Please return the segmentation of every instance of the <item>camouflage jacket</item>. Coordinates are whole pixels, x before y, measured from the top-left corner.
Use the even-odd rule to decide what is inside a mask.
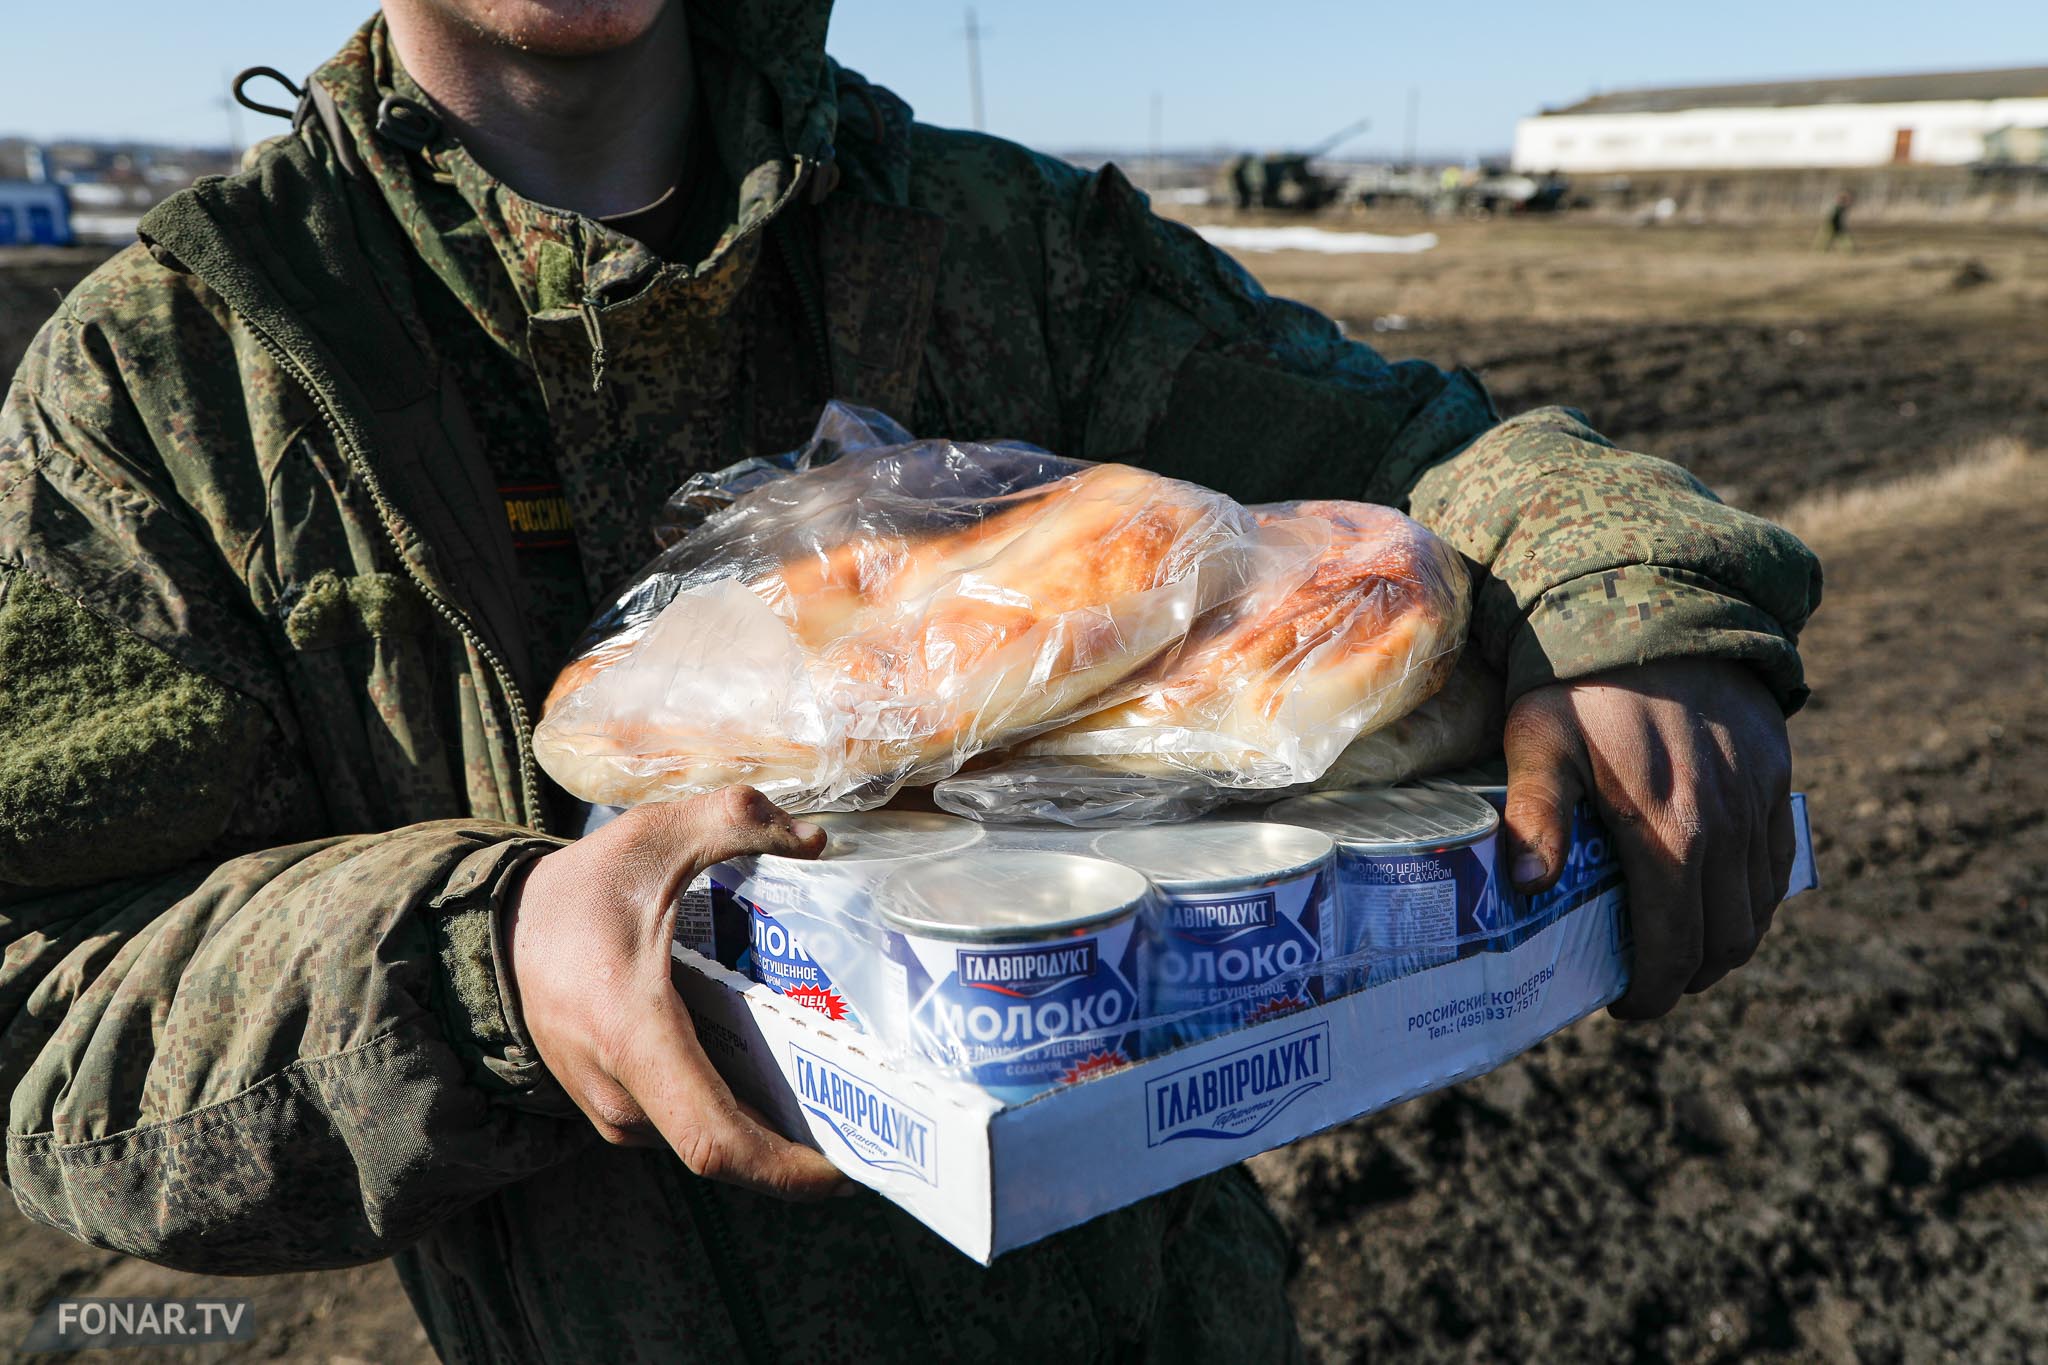
[[[10,1097],[5,1174],[24,1211],[90,1241],[193,1270],[241,1273],[349,1263],[394,1252],[438,1348],[452,1358],[909,1358],[1038,1355],[1268,1356],[1287,1340],[1277,1233],[1241,1178],[1206,1181],[977,1269],[877,1199],[795,1210],[693,1179],[668,1155],[602,1148],[543,1071],[510,1001],[493,923],[513,870],[554,844],[528,738],[539,691],[520,613],[519,571],[484,445],[515,410],[541,412],[593,596],[645,558],[650,510],[686,473],[795,443],[829,393],[896,413],[921,432],[1025,438],[1078,457],[1139,461],[1253,499],[1340,495],[1403,503],[1471,558],[1481,591],[1473,644],[1520,690],[1621,663],[1684,654],[1748,659],[1792,707],[1803,696],[1794,637],[1818,597],[1818,567],[1792,537],[1719,503],[1676,467],[1615,449],[1562,409],[1500,422],[1471,376],[1384,360],[1308,309],[1272,297],[1188,231],[1160,221],[1114,169],[1089,175],[995,139],[917,126],[900,100],[825,60],[823,0],[692,1],[701,85],[735,201],[729,230],[698,266],[670,266],[602,225],[519,198],[444,136],[413,148],[377,130],[380,97],[412,90],[374,21],[315,77],[324,114],[263,148],[248,172],[176,196],[49,321],[9,390],[0,426],[0,1080]],[[521,407],[465,378],[445,323],[451,303],[541,402]]]

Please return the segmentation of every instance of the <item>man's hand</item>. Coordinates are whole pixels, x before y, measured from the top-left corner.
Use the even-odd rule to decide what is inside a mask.
[[[1610,1009],[1617,1018],[1648,1020],[1670,1011],[1682,993],[1700,992],[1751,957],[1787,887],[1794,851],[1788,740],[1783,717],[1771,693],[1747,666],[1725,661],[1669,661],[1609,672],[1528,692],[1510,709],[1506,733],[1509,782],[1506,821],[1512,881],[1524,891],[1548,888],[1564,868],[1572,808],[1583,797],[1591,801],[1615,843],[1627,882],[1635,952],[1630,988]]]
[[[691,800],[638,807],[578,842],[542,857],[530,867],[510,904],[506,927],[512,970],[526,1026],[550,1071],[608,1142],[624,1145],[666,1144],[697,1174],[797,1200],[841,1192],[848,1182],[822,1155],[782,1138],[739,1102],[709,1062],[696,1037],[690,1014],[671,983],[671,946],[677,898],[699,870],[732,856],[766,853],[813,857],[824,847],[822,830],[791,819],[752,788],[737,787]]]

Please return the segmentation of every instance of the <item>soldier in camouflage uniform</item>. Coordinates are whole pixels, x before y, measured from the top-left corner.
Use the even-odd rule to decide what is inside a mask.
[[[694,183],[720,191],[662,231],[544,206],[489,173],[410,76],[381,17],[314,75],[296,130],[261,147],[248,172],[176,195],[51,318],[13,382],[0,421],[0,1077],[10,1097],[6,1182],[27,1214],[96,1244],[203,1273],[263,1273],[395,1257],[437,1349],[450,1359],[1279,1359],[1298,1353],[1282,1292],[1286,1242],[1241,1172],[1201,1181],[979,1268],[873,1196],[791,1205],[760,1191],[820,1193],[829,1181],[699,1076],[695,1094],[752,1154],[648,1132],[650,1093],[592,1089],[552,1020],[598,990],[589,886],[634,859],[601,836],[565,845],[566,811],[532,760],[533,705],[586,611],[649,555],[652,510],[689,473],[798,443],[829,394],[886,410],[923,433],[1028,439],[1074,457],[1130,460],[1255,500],[1339,496],[1403,504],[1471,559],[1480,591],[1471,647],[1507,680],[1522,878],[1554,876],[1565,811],[1583,790],[1619,825],[1637,901],[1638,982],[1625,1009],[1656,1014],[1749,954],[1783,885],[1784,715],[1804,698],[1795,636],[1818,599],[1818,566],[1791,536],[1718,502],[1680,469],[1612,447],[1563,409],[1501,421],[1472,375],[1385,361],[1150,211],[1114,168],[1090,175],[992,138],[918,126],[901,100],[825,59],[826,0],[646,0],[694,51]],[[666,888],[704,856],[807,840],[743,796],[647,816],[676,847],[650,885],[611,885],[613,925],[655,946]],[[527,944],[542,901],[557,935]]]

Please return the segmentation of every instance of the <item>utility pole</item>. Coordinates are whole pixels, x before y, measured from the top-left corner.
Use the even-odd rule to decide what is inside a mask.
[[[227,117],[229,141],[229,157],[231,163],[238,163],[243,149],[238,103],[233,96],[232,90],[234,77],[233,73],[223,73],[228,87],[228,92],[223,101]]]
[[[1404,160],[1409,169],[1413,170],[1416,166],[1420,92],[1419,87],[1411,86],[1408,92]]]
[[[1156,195],[1162,187],[1164,176],[1162,149],[1163,95],[1156,89],[1151,95],[1149,188]]]
[[[975,10],[969,6],[966,11],[965,37],[967,46],[972,125],[976,131],[985,131],[985,126],[980,61],[980,40],[984,33],[978,23]]]

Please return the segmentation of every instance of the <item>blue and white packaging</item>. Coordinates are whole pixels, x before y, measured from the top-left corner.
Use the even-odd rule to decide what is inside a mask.
[[[1058,852],[1007,849],[904,867],[876,890],[909,1036],[920,1055],[953,1068],[997,1098],[1015,1102],[1129,1064],[1135,1055],[1133,1025],[1139,1015],[1140,918],[1151,907],[1153,892],[1143,876],[1118,864]]]
[[[1291,1013],[1198,1041],[1024,1099],[1008,1100],[826,1018],[679,945],[677,979],[708,1055],[740,1096],[983,1265],[1008,1251],[1239,1161],[1432,1090],[1484,1073],[1617,998],[1627,985],[1629,948],[1623,889],[1592,843],[1575,838],[1574,851],[1588,874],[1548,901],[1516,942],[1492,934],[1489,947]],[[1791,893],[1814,885],[1804,803],[1794,801],[1798,852]],[[720,880],[745,881],[744,867],[724,865]]]
[[[1146,1016],[1155,1021],[1145,1034],[1146,1056],[1305,1008],[1324,997],[1324,964],[1341,953],[1331,874],[1332,841],[1320,832],[1273,823],[1216,821],[1115,830],[1094,839],[1094,853],[1142,872],[1159,889],[1146,921],[1140,978]]]
[[[1331,995],[1368,987],[1485,950],[1501,921],[1495,874],[1498,814],[1486,801],[1461,791],[1416,786],[1320,792],[1283,801],[1271,808],[1269,819],[1324,832],[1334,840],[1339,955],[1357,960],[1351,970],[1330,974]]]
[[[825,964],[863,960],[882,942],[865,905],[874,885],[893,868],[969,848],[982,838],[982,828],[970,821],[935,813],[882,811],[820,814],[812,819],[826,834],[826,847],[817,860],[761,857],[745,880],[727,885],[710,875],[702,930],[687,892],[679,905],[677,939],[699,950],[708,933],[713,956],[785,996],[832,1019],[862,1029],[861,1017]],[[892,999],[883,1016],[898,1018]]]

